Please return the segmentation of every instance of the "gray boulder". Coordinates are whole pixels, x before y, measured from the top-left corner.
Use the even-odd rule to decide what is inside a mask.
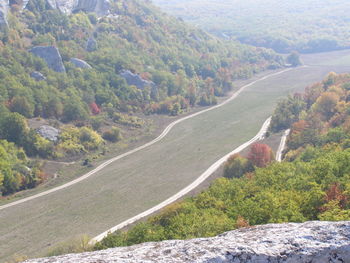
[[[37,71],[35,71],[31,73],[30,76],[37,81],[45,80],[46,78],[43,74]]]
[[[152,98],[156,98],[158,94],[158,90],[154,82],[142,79],[138,74],[135,74],[128,70],[123,70],[120,74],[120,76],[124,78],[126,81],[128,85],[132,85],[137,87],[138,89],[143,90],[147,87],[150,87],[151,89],[151,96]]]
[[[25,9],[26,8],[28,3],[30,0],[23,0],[22,10],[23,9]]]
[[[51,126],[43,125],[37,131],[38,134],[44,138],[54,142],[56,142],[58,139],[60,131],[57,129]]]
[[[52,46],[37,46],[28,51],[34,54],[34,55],[43,59],[47,64],[49,68],[57,72],[65,72],[65,68],[63,64],[61,56],[58,49],[56,47]]]
[[[51,9],[58,10],[63,13],[66,14],[71,14],[75,7],[78,3],[78,0],[46,0]],[[27,7],[27,5],[30,0],[24,0],[23,3],[23,9]]]
[[[153,262],[162,263],[181,263],[185,262],[192,263],[283,263],[324,263],[337,262],[350,263],[350,222],[308,222],[301,224],[292,223],[282,224],[271,224],[235,230],[212,238],[203,238],[183,241],[177,240],[141,244],[129,247],[122,247],[80,254],[72,254],[48,258],[29,260],[24,262],[31,263],[84,263],[107,262],[125,263],[138,262],[149,263]]]
[[[86,51],[91,52],[92,52],[96,50],[97,50],[98,46],[97,42],[94,38],[90,37],[87,41],[86,46]]]
[[[7,0],[1,0],[0,3],[0,29],[3,30],[7,28],[8,28],[7,13],[8,15],[9,5],[9,1]]]
[[[65,14],[71,14],[73,10],[77,3],[77,0],[47,0],[47,2],[50,6],[52,9],[56,9]]]
[[[92,68],[86,61],[76,58],[71,58],[70,61],[75,67],[86,69],[90,69]]]
[[[96,14],[101,17],[101,16],[105,16],[109,14],[110,12],[110,1],[108,0],[79,0],[73,11],[73,12],[77,12],[81,11],[86,12],[91,12]]]

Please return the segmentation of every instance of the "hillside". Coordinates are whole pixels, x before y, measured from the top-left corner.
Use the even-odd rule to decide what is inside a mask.
[[[291,0],[287,1],[269,0],[262,1],[252,0],[245,1],[233,0],[153,0],[154,3],[160,6],[166,11],[190,23],[221,37],[237,39],[243,43],[253,44],[252,45],[272,48],[278,52],[287,53],[294,50],[307,53],[312,52],[320,52],[340,49],[350,47],[349,36],[350,15],[346,10],[350,10],[350,3],[345,0]]]
[[[313,66],[293,68],[261,73],[249,80],[241,80],[234,83],[236,87],[246,87],[237,98],[220,107],[179,123],[161,140],[154,144],[137,152],[121,158],[76,184],[49,194],[19,204],[13,201],[21,201],[25,197],[31,197],[51,189],[53,183],[59,186],[68,181],[82,178],[82,174],[87,174],[92,169],[82,167],[80,162],[67,167],[51,183],[39,185],[35,188],[18,193],[12,200],[0,200],[1,217],[0,224],[0,261],[10,260],[14,254],[31,257],[40,257],[55,249],[58,243],[69,243],[84,234],[94,237],[116,225],[161,203],[191,184],[216,161],[256,135],[264,121],[271,115],[278,100],[288,94],[303,90],[305,86],[320,80],[331,70],[338,72],[349,72],[350,51],[344,51],[327,54],[302,56],[302,60]],[[94,169],[105,160],[124,155],[128,149],[107,153],[104,160],[94,164]],[[131,150],[152,140],[156,135],[131,146]],[[208,187],[215,176],[196,189],[195,193]],[[175,117],[170,117],[169,122],[176,121]],[[117,147],[119,143],[112,145]],[[74,173],[70,172],[74,168]]]
[[[45,172],[40,161],[30,161],[34,158],[64,161],[83,159],[84,166],[91,166],[92,159],[101,158],[115,142],[133,140],[152,128],[152,121],[144,115],[162,114],[175,116],[189,111],[194,107],[208,106],[217,103],[217,97],[222,96],[233,89],[231,80],[245,78],[268,68],[279,68],[284,61],[271,51],[219,40],[176,19],[162,13],[148,2],[138,1],[116,1],[100,0],[93,3],[86,1],[49,1],[43,0],[13,1],[1,4],[0,63],[0,75],[2,80],[0,84],[0,124],[7,129],[0,129],[0,139],[9,142],[13,152],[24,150],[18,162],[1,165],[0,187],[3,196],[21,190],[34,187],[53,175]],[[96,156],[87,156],[92,152],[97,152]]]
[[[214,236],[228,230],[255,225],[286,222],[302,222],[310,220],[341,221],[350,219],[349,187],[350,139],[350,110],[349,95],[350,75],[330,73],[325,80],[308,87],[303,95],[299,93],[280,101],[272,118],[271,131],[277,132],[283,129],[292,128],[287,141],[287,149],[284,154],[284,162],[274,162],[270,148],[262,143],[253,145],[247,157],[235,154],[225,163],[223,178],[218,179],[206,190],[196,196],[169,206],[160,213],[138,224],[127,231],[119,231],[108,236],[95,246],[95,250],[118,246],[127,246],[144,242],[174,239],[184,239]]]

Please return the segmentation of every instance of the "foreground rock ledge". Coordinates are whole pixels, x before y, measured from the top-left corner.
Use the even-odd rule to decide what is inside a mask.
[[[243,263],[296,262],[301,263],[350,262],[350,222],[307,222],[302,224],[289,223],[287,224],[272,224],[242,229],[229,232],[213,238],[205,238],[182,241],[177,240],[142,244],[129,247],[125,247],[87,253],[66,255],[62,256],[49,258],[30,260],[25,262],[52,263],[52,262],[69,263],[80,263],[127,262],[157,262],[161,263],[166,262],[202,262],[211,263],[228,262]]]

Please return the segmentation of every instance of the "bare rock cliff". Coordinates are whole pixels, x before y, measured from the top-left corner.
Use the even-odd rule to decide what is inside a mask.
[[[1,0],[0,3],[0,29],[2,29],[7,28],[8,24],[7,19],[7,15],[9,7],[9,3],[8,0]]]
[[[110,12],[110,0],[46,0],[49,5],[52,9],[56,9],[65,14],[70,14],[73,12],[77,12],[81,11],[89,13],[95,13],[99,16],[104,16],[109,14]],[[24,0],[23,7],[25,8],[30,0]]]
[[[319,263],[334,262],[350,263],[350,222],[307,222],[300,224],[293,223],[283,224],[272,224],[236,230],[211,238],[205,238],[182,241],[177,240],[142,244],[129,247],[116,248],[88,253],[66,255],[57,257],[30,260],[26,263],[93,263],[116,262],[120,263],[141,262],[145,263],[152,262],[164,263],[169,262],[195,262],[218,263],[224,262],[243,263],[278,263],[282,262],[291,263]]]

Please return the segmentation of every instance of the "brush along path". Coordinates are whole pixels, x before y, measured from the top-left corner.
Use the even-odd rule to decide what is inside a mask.
[[[60,186],[54,188],[29,197],[18,200],[5,205],[0,206],[0,210],[20,204],[34,199],[45,196],[52,193],[66,188],[76,184],[86,179],[95,174],[103,169],[107,166],[114,162],[148,147],[158,142],[164,138],[170,131],[177,124],[189,119],[197,116],[206,112],[211,111],[218,108],[223,106],[228,103],[237,98],[238,95],[246,88],[253,85],[258,82],[266,79],[272,76],[275,76],[291,70],[293,69],[287,69],[271,74],[252,82],[242,87],[236,92],[228,99],[221,103],[217,105],[198,112],[187,116],[177,120],[168,125],[158,137],[151,141],[145,144],[127,152],[117,156],[104,162],[94,169],[78,178]]]
[[[181,198],[197,187],[202,183],[212,174],[224,163],[228,160],[228,158],[234,154],[238,153],[250,145],[255,142],[263,139],[269,127],[271,120],[270,116],[264,123],[257,135],[248,141],[244,143],[218,160],[213,164],[192,183],[168,199],[158,205],[151,208],[146,211],[135,216],[125,221],[95,237],[88,243],[93,244],[100,241],[104,238],[109,234],[121,229],[131,224],[160,210],[170,204]]]

